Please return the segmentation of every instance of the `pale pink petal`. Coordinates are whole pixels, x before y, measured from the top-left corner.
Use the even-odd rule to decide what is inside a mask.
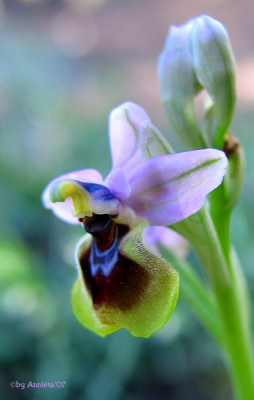
[[[143,234],[143,238],[149,247],[155,254],[160,255],[159,246],[160,245],[174,252],[178,257],[183,258],[187,255],[190,247],[187,241],[181,236],[177,233],[173,231],[173,230],[163,226],[149,226],[145,228]]]
[[[125,200],[130,194],[130,187],[128,183],[126,175],[123,169],[119,167],[119,168],[114,169],[107,177],[104,182],[106,186],[110,189],[111,193],[121,200]]]
[[[118,215],[121,209],[121,205],[119,199],[113,195],[109,189],[105,186],[100,184],[76,181],[77,180],[64,179],[54,183],[50,189],[50,200],[54,203],[64,202],[67,198],[71,197],[73,205],[72,214],[78,219],[83,218],[86,216],[91,217],[93,213],[98,214],[103,214]]]
[[[56,178],[49,183],[44,190],[42,194],[42,201],[45,208],[51,209],[54,214],[59,218],[70,224],[78,224],[79,222],[77,218],[73,217],[72,212],[73,205],[71,199],[67,198],[63,203],[52,203],[49,198],[50,189],[55,182],[65,179],[77,180],[82,182],[95,183],[101,184],[103,181],[101,174],[97,170],[91,169],[82,169],[84,170],[79,170],[67,173],[60,176]]]

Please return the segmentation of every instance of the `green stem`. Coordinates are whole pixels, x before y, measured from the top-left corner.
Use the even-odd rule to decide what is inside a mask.
[[[213,146],[211,146],[220,150],[222,149],[223,145],[224,138],[227,128],[225,129],[218,126],[217,125],[214,135]]]
[[[231,263],[232,278],[230,288],[222,288],[218,290],[217,296],[220,303],[221,312],[225,322],[225,328],[227,339],[227,349],[231,366],[231,371],[234,387],[239,400],[249,400],[254,399],[254,374],[253,355],[251,339],[251,333],[249,319],[249,303],[246,299],[247,288],[240,269],[238,267],[232,260]]]
[[[221,246],[223,252],[228,266],[230,266],[230,219],[231,211],[225,208],[224,203],[225,205],[224,182],[216,189],[210,193],[210,212]]]
[[[238,400],[254,400],[254,364],[253,364],[249,316],[247,311],[248,307],[248,302],[246,298],[247,289],[240,269],[232,254],[226,261],[225,254],[222,250],[220,241],[208,210],[204,208],[200,214],[200,218],[209,246],[209,253],[204,254],[202,247],[197,240],[192,241],[192,244],[203,265],[208,267],[211,273],[210,276],[218,306],[224,331],[224,341],[228,359],[234,391]],[[228,271],[228,275],[225,274],[225,267]],[[220,270],[224,272],[220,275]]]
[[[179,274],[180,278],[180,294],[184,299],[191,309],[201,321],[211,335],[223,346],[224,344],[224,335],[216,301],[212,292],[207,286],[205,286],[190,264],[185,260],[178,258],[173,252],[168,249],[162,248],[161,250],[162,254],[173,266]]]
[[[227,264],[223,256],[223,254],[219,240],[208,210],[205,204],[197,213],[182,221],[169,227],[183,236],[189,241],[196,252],[202,265],[204,268],[206,273],[212,284],[215,281],[222,283],[230,281],[230,276]]]

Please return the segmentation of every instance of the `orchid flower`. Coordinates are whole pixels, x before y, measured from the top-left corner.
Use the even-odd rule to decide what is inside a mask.
[[[144,233],[147,226],[168,226],[188,217],[199,210],[205,201],[205,196],[221,183],[227,164],[227,159],[222,151],[212,149],[198,150],[174,154],[162,154],[145,160],[140,142],[140,132],[143,125],[151,122],[150,118],[140,106],[129,101],[112,110],[109,119],[109,137],[112,159],[112,169],[104,180],[98,171],[91,169],[80,170],[65,174],[55,179],[45,188],[42,198],[45,207],[51,209],[56,216],[69,223],[76,224],[82,223],[87,233],[77,244],[75,258],[78,268],[78,276],[72,291],[72,304],[74,313],[80,323],[100,336],[104,336],[123,327],[127,328],[134,336],[148,337],[159,329],[167,322],[175,307],[178,295],[179,285],[178,273],[164,260],[150,249],[144,238],[150,232]]]

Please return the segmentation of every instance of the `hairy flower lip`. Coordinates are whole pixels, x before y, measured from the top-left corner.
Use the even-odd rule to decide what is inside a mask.
[[[166,323],[173,311],[177,300],[179,287],[179,278],[177,272],[173,270],[171,266],[154,255],[149,251],[142,238],[142,233],[146,225],[144,221],[140,220],[136,227],[124,233],[120,240],[117,260],[114,268],[109,271],[106,266],[102,275],[99,268],[92,269],[90,265],[91,235],[85,235],[77,245],[75,258],[79,269],[79,276],[73,287],[72,294],[72,304],[74,313],[80,323],[97,334],[103,337],[124,327],[134,336],[147,338],[157,331]]]

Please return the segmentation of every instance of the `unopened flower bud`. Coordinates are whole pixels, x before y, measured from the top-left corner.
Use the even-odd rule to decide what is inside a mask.
[[[215,134],[213,143],[214,147],[222,148],[223,138],[231,122],[235,108],[236,98],[236,69],[234,57],[228,34],[224,26],[218,21],[206,15],[204,15],[195,19],[191,30],[190,37],[192,60],[196,76],[201,85],[206,89],[213,101],[216,124]]]
[[[171,27],[163,50],[160,56],[158,66],[158,71],[162,100],[169,120],[173,128],[179,136],[186,144],[190,149],[196,149],[204,147],[204,143],[201,132],[198,125],[194,101],[195,96],[202,88],[197,79],[193,68],[189,44],[189,33],[193,24],[193,19],[187,23],[179,27],[173,26]]]

